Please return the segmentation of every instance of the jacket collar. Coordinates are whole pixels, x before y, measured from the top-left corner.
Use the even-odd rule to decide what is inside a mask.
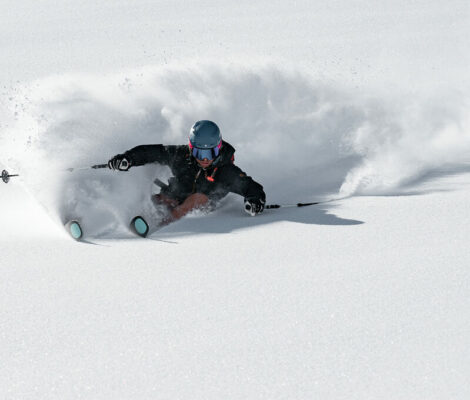
[[[217,161],[215,166],[219,167],[220,166],[227,164],[231,164],[232,163],[232,159],[234,155],[235,151],[234,147],[227,142],[223,141],[222,142],[222,147],[220,153],[219,158]]]

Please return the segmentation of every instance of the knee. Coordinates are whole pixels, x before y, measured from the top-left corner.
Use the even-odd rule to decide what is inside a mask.
[[[196,193],[187,197],[185,201],[180,205],[171,211],[172,216],[174,219],[178,219],[182,217],[188,213],[196,209],[201,209],[205,207],[209,202],[209,197],[201,193]]]
[[[157,206],[162,205],[166,206],[170,208],[174,208],[178,206],[178,201],[165,195],[160,193],[160,194],[153,195],[152,198],[153,203]]]
[[[194,193],[189,196],[184,202],[190,204],[194,207],[205,205],[209,202],[209,199],[207,195],[200,193]]]

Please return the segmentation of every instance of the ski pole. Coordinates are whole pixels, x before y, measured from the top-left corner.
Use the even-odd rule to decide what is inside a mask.
[[[108,164],[98,164],[93,166],[74,168],[70,168],[66,169],[66,171],[71,172],[80,170],[95,169],[99,169],[108,168]],[[20,175],[18,174],[9,174],[7,170],[3,170],[1,176],[1,178],[4,183],[8,183],[11,177],[17,177]]]
[[[297,207],[302,207],[327,203],[341,200],[345,199],[350,196],[346,196],[341,198],[331,199],[323,201],[312,202],[306,203],[286,204],[270,204],[265,206],[265,209],[276,209],[280,208]]]

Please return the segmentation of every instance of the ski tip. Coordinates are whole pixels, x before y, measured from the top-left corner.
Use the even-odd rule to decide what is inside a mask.
[[[78,241],[82,239],[83,235],[83,231],[78,221],[74,220],[72,220],[67,223],[66,224],[65,226],[68,232],[73,239]]]
[[[149,230],[149,226],[148,224],[143,217],[139,216],[135,216],[132,220],[130,224],[130,228],[132,232],[141,237],[145,238],[148,234]]]

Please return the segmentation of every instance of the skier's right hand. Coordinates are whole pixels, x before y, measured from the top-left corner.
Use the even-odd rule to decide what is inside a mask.
[[[258,214],[263,212],[265,205],[265,199],[251,199],[245,198],[244,203],[245,207],[245,211],[252,216],[254,216]]]
[[[108,168],[115,170],[126,171],[132,166],[130,160],[123,154],[119,154],[111,158],[108,162]]]

